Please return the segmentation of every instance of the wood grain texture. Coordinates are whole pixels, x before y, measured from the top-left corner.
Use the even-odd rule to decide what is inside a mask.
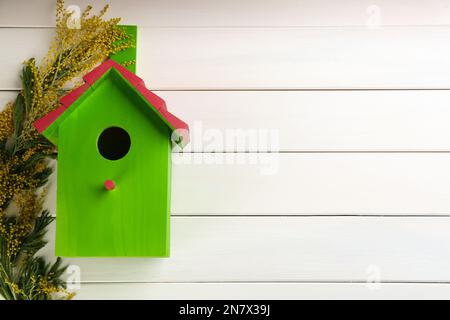
[[[145,79],[147,85],[151,90],[230,89],[366,89],[429,89],[450,88],[449,65],[450,43],[444,40],[450,37],[450,27],[393,27],[374,30],[363,28],[256,28],[140,28],[138,34],[137,74]],[[52,29],[0,28],[0,37],[10,48],[0,58],[0,67],[3,71],[0,77],[0,90],[19,88],[18,70],[20,62],[31,56],[42,57],[51,38]]]
[[[283,154],[207,154],[187,155],[195,162],[191,164],[180,162],[180,154],[173,154],[172,191],[172,215],[347,215],[387,215],[430,216],[450,214],[450,170],[448,166],[450,154],[434,153],[415,154],[371,153],[356,154],[352,153],[298,154],[293,153]],[[52,176],[46,205],[53,214],[55,212],[56,178]]]
[[[113,300],[118,299],[153,299],[159,300],[170,299],[185,299],[205,300],[214,299],[223,300],[246,299],[267,299],[271,300],[294,299],[326,299],[340,300],[345,299],[359,300],[374,299],[423,299],[427,300],[446,299],[450,298],[450,284],[404,284],[398,283],[394,284],[333,283],[101,283],[95,284],[91,283],[82,285],[75,298],[81,300],[109,299]]]
[[[376,88],[384,89],[401,88],[450,88],[450,66],[449,62],[450,44],[442,39],[450,38],[450,27],[410,28],[397,28],[393,27],[374,30],[363,28],[341,28],[239,29],[145,29],[141,31],[140,47],[141,53],[138,57],[139,74],[143,75],[150,86],[155,89],[351,89]]]
[[[345,282],[353,281],[362,282],[377,280],[387,282],[450,282],[450,256],[442,252],[450,246],[450,218],[408,218],[314,217],[172,217],[172,249],[170,258],[112,259],[67,259],[66,262],[80,266],[82,282],[266,282],[294,281]],[[53,257],[54,242],[52,238],[43,255]],[[48,236],[53,237],[53,226]]]
[[[244,2],[236,0],[222,1],[194,0],[187,1],[177,0],[129,0],[125,1],[117,0],[72,0],[66,5],[78,5],[82,9],[93,3],[95,9],[99,9],[106,3],[110,4],[109,17],[122,17],[124,23],[145,26],[169,26],[173,27],[188,26],[202,27],[215,26],[248,26],[252,27],[269,26],[348,26],[357,25],[361,26],[378,24],[383,25],[441,25],[450,23],[449,1],[443,0],[416,1],[412,0],[400,1],[378,0],[341,0],[337,1],[317,0],[282,0],[278,1],[264,0],[249,0]],[[37,25],[52,26],[54,22],[54,0],[16,0],[0,2],[0,25],[6,25],[10,26],[25,25],[32,26]],[[11,14],[20,11],[20,15]]]
[[[332,152],[347,151],[363,152],[370,151],[450,151],[450,128],[447,123],[450,116],[450,90],[437,91],[276,91],[270,92],[252,91],[248,92],[226,91],[160,91],[155,93],[165,99],[170,110],[190,124],[191,142],[184,150],[197,152],[272,151]],[[7,101],[15,100],[16,92],[2,91],[0,95],[0,111]],[[261,135],[256,141],[251,137]]]
[[[44,57],[52,41],[54,32],[53,29],[32,29],[10,28],[0,28],[0,38],[4,43],[8,43],[9,50],[0,56],[0,67],[2,71],[0,75],[0,90],[8,88],[21,89],[20,72],[23,66],[23,62],[33,57],[35,57],[38,62]]]
[[[191,125],[191,143],[186,150],[198,152],[203,151],[227,152],[240,151],[344,151],[450,151],[450,128],[447,121],[450,116],[450,90],[438,91],[252,91],[248,92],[226,91],[186,91],[161,91],[156,93],[165,99],[170,109]],[[244,144],[233,143],[233,138],[226,138],[238,134],[244,137]],[[255,142],[249,137],[262,134],[262,138]]]
[[[173,154],[174,161],[172,175],[172,215],[377,215],[418,215],[423,216],[450,215],[450,171],[448,167],[450,154],[409,154],[384,153],[378,154],[368,153],[294,154],[208,154],[186,155],[195,162],[191,164],[183,163],[179,160],[182,155]],[[46,206],[54,214],[56,199],[56,180],[52,175]]]
[[[249,215],[270,214],[307,214],[311,215],[350,214],[389,215],[421,215],[448,214],[450,210],[450,170],[448,166],[450,154],[294,154],[253,154],[196,154],[174,155],[172,195],[173,199],[172,212],[178,214],[245,214]],[[183,164],[184,158],[193,162]]]

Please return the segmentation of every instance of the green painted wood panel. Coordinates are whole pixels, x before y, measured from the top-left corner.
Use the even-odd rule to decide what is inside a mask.
[[[129,83],[114,70],[110,70],[87,93],[70,107],[72,111],[51,126],[59,129],[58,140],[57,214],[56,256],[102,257],[115,256],[133,257],[156,256],[164,257],[169,255],[169,232],[171,151],[170,130],[160,118],[142,99]],[[104,129],[114,126],[125,129],[131,138],[131,148],[124,158],[114,161],[103,158],[97,149],[97,140]],[[105,189],[103,183],[109,179],[115,180],[117,187],[110,192]]]

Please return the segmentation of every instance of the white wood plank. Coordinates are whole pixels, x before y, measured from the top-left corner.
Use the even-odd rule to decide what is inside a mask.
[[[293,154],[253,154],[196,154],[174,155],[172,191],[172,212],[176,214],[307,214],[328,214],[413,215],[448,214],[450,210],[450,154]]]
[[[6,49],[0,56],[0,70],[2,70],[0,77],[0,90],[7,89],[21,89],[20,74],[22,68],[23,62],[34,56],[39,62],[45,56],[53,38],[54,30],[52,29],[32,29],[10,28],[0,28],[0,38]]]
[[[450,214],[450,154],[341,154],[238,154],[190,154],[186,156],[195,163],[182,163],[179,159],[182,155],[174,154],[172,181],[172,215],[413,215],[429,216]],[[53,175],[46,204],[52,213],[55,213],[56,193],[56,180]]]
[[[0,111],[4,110],[5,107],[8,102],[13,102],[17,95],[18,91],[0,91]]]
[[[448,282],[450,278],[450,257],[444,249],[450,247],[450,218],[417,218],[306,217],[175,217],[171,221],[171,258],[144,258],[126,259],[122,258],[66,259],[67,263],[75,264],[81,269],[81,282],[278,282],[282,281],[359,282]],[[50,259],[53,255],[54,239],[51,239],[43,254]],[[53,237],[53,226],[48,236]]]
[[[450,91],[437,91],[276,91],[266,92],[254,91],[250,92],[222,91],[160,91],[156,93],[165,99],[171,111],[190,124],[191,134],[191,142],[185,150],[198,152],[271,151],[450,151],[450,129],[448,122],[450,115]],[[0,109],[8,101],[15,99],[16,92],[0,92]]]
[[[444,40],[450,38],[450,27],[394,27],[375,30],[363,28],[288,28],[277,29],[215,28],[200,29],[186,28],[140,28],[138,44],[138,74],[144,78],[149,88],[154,90],[191,89],[360,89],[368,88],[397,89],[450,88],[450,43]],[[42,57],[50,41],[52,29],[30,29],[0,28],[0,39],[9,46],[0,59],[0,90],[19,88],[18,68],[21,61],[31,56]]]
[[[450,38],[450,27],[434,28],[393,28],[370,30],[364,28],[300,29],[148,29],[140,29],[138,64],[140,73],[152,89],[302,89],[391,88],[450,88],[450,43],[442,40]]]
[[[446,91],[303,91],[197,92],[176,92],[164,91],[156,93],[166,100],[169,107],[177,115],[189,123],[191,128],[191,144],[187,147],[186,151],[269,151],[445,151],[450,150],[450,128],[448,124],[450,117],[450,90]],[[239,143],[235,136],[240,136],[245,142]],[[251,135],[259,137],[255,142]]]
[[[220,1],[196,0],[185,1],[179,0],[154,0],[150,1],[138,0],[121,1],[117,0],[73,0],[67,1],[67,5],[78,5],[83,9],[88,4],[94,3],[94,8],[99,9],[106,3],[111,4],[109,17],[123,17],[123,22],[127,24],[136,24],[144,26],[201,26],[313,26],[386,25],[437,25],[450,23],[450,15],[449,4],[447,0],[439,0],[417,1],[413,0],[401,1],[377,0],[342,0],[338,1],[320,0],[282,0],[274,1],[266,0],[262,1],[254,0],[240,1],[236,0]],[[54,0],[17,0],[13,1],[1,1],[0,6],[0,25],[41,25],[50,26],[54,24]]]
[[[450,284],[399,284],[385,283],[376,285],[372,284],[350,283],[99,283],[83,284],[77,292],[75,299],[80,300],[95,300],[99,299],[112,300],[118,299],[123,300],[163,300],[167,299],[194,300],[205,300],[258,299],[283,300],[296,299],[327,300],[331,299],[335,300],[348,299],[355,300],[378,299],[418,299],[423,300],[450,299]]]

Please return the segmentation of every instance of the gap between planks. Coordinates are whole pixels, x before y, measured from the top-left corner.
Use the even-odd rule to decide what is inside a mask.
[[[298,213],[292,214],[221,214],[210,213],[206,214],[171,214],[170,216],[177,219],[182,218],[282,218],[325,218],[323,219],[332,218],[426,218],[424,219],[433,218],[450,218],[450,213],[444,214],[429,214],[431,215],[421,214],[417,215],[408,213],[400,214],[372,214],[368,213],[362,214],[327,214],[323,213],[307,214]],[[56,214],[52,213],[52,217],[57,218]]]
[[[302,218],[348,218],[348,217],[355,218],[450,218],[450,213],[446,214],[432,214],[428,215],[424,214],[418,215],[414,215],[409,213],[401,214],[393,214],[389,215],[385,214],[328,214],[321,213],[311,214],[303,214],[299,213],[291,214],[249,214],[228,215],[211,213],[202,215],[200,214],[171,214],[171,217],[198,218],[208,217],[215,218],[228,218],[243,217],[247,218],[254,217],[262,218],[271,217],[282,217],[287,218],[291,217]]]
[[[450,91],[450,87],[422,88],[398,87],[400,88],[182,88],[148,88],[154,92],[345,92],[349,92],[356,91],[354,92],[373,91]],[[21,88],[0,88],[0,92],[17,92],[21,91]]]
[[[231,281],[157,281],[153,282],[127,281],[80,281],[81,284],[259,284],[257,283],[266,284],[290,284],[288,283],[297,284],[373,284],[373,282],[345,280],[334,281],[332,280],[317,280],[295,281],[286,280],[274,281],[266,281],[262,280],[256,281],[235,281],[229,280]],[[437,285],[450,285],[450,281],[381,281],[376,284],[405,284],[428,285],[432,284]]]
[[[367,29],[371,28],[364,25],[330,25],[326,26],[304,25],[276,26],[278,25],[250,26],[241,25],[227,26],[224,25],[220,26],[190,26],[186,25],[174,26],[156,26],[140,25],[136,25],[142,29],[157,29],[168,30],[181,29],[204,30],[204,29],[213,30],[256,29],[256,30],[275,29],[287,30],[296,29]],[[398,29],[421,28],[425,29],[430,28],[450,28],[450,24],[422,25],[417,24],[405,25],[388,25],[381,25],[375,29],[377,30],[384,29]],[[52,25],[14,25],[6,24],[4,25],[0,24],[0,29],[53,29],[56,27]],[[126,23],[132,25],[132,23]]]

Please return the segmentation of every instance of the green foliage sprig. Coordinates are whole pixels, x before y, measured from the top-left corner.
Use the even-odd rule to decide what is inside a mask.
[[[61,96],[67,93],[67,84],[72,82],[72,88],[77,85],[76,80],[110,55],[134,46],[125,32],[117,26],[120,19],[103,19],[107,6],[97,15],[90,14],[92,7],[88,6],[76,24],[76,28],[71,27],[72,14],[65,9],[63,0],[56,0],[56,35],[44,60],[38,65],[33,57],[25,62],[21,75],[22,89],[13,103],[8,103],[0,115],[0,294],[3,298],[13,300],[25,300],[70,299],[74,295],[67,291],[62,277],[66,269],[59,257],[52,263],[47,262],[45,258],[38,256],[38,252],[46,245],[45,235],[48,227],[55,219],[43,207],[43,200],[46,194],[45,187],[52,170],[49,160],[56,157],[56,151],[53,145],[40,135],[33,126],[33,122],[57,107]]]

